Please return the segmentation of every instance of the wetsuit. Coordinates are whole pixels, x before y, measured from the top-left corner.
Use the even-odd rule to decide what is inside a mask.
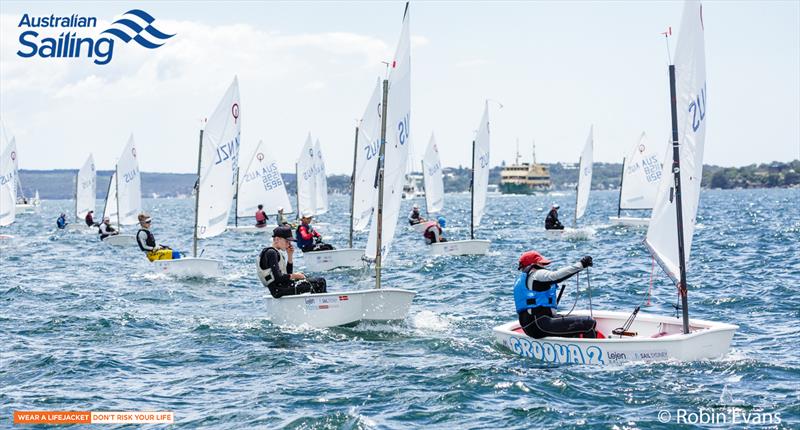
[[[409,215],[408,220],[410,225],[414,225],[419,224],[422,220],[418,209],[412,209],[412,211]]]
[[[333,250],[334,248],[332,245],[326,244],[321,241],[321,236],[310,224],[301,224],[296,231],[296,239],[298,247],[304,252],[311,252],[325,250]]]
[[[99,225],[98,231],[100,235],[100,240],[102,240],[109,236],[118,234],[118,231],[111,226],[104,223],[103,223]]]
[[[268,217],[264,211],[262,210],[258,210],[255,215],[256,223],[255,227],[266,227],[267,223]]]
[[[424,235],[427,244],[429,245],[433,243],[446,242],[446,239],[441,236],[443,231],[441,227],[437,224],[432,224],[427,227],[423,235]]]
[[[267,247],[262,250],[259,256],[257,267],[259,278],[263,285],[267,287],[274,298],[278,298],[285,296],[307,293],[327,293],[326,282],[324,278],[307,278],[303,280],[294,280],[290,279],[293,269],[293,264],[288,262],[278,250],[272,247]]]
[[[58,229],[65,229],[67,224],[65,217],[61,216],[57,219],[57,225]]]
[[[558,218],[558,214],[556,209],[551,209],[546,218],[545,223],[545,229],[550,230],[560,230],[565,228],[561,223]]]
[[[557,303],[554,307],[538,306],[518,312],[519,322],[524,331],[527,335],[537,339],[549,336],[570,337],[579,337],[596,338],[595,327],[597,322],[588,316],[562,316],[556,313]],[[550,290],[553,285],[565,281],[585,268],[578,262],[573,265],[565,267],[555,271],[550,271],[535,265],[528,266],[522,270],[528,273],[527,282],[527,288],[532,291],[541,292]]]

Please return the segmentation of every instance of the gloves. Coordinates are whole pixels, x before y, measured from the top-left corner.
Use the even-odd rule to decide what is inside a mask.
[[[581,258],[580,262],[584,269],[585,268],[591,266],[593,266],[593,261],[591,256],[583,256],[585,257]]]

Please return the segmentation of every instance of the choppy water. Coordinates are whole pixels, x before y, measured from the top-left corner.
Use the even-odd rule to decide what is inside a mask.
[[[607,368],[569,366],[546,367],[493,346],[492,327],[515,318],[511,291],[518,255],[531,247],[564,264],[588,254],[595,258],[592,274],[593,302],[597,308],[632,310],[648,289],[652,263],[641,242],[645,231],[608,226],[606,216],[616,213],[616,192],[593,192],[587,216],[580,222],[597,230],[593,238],[585,241],[547,242],[540,227],[550,201],[561,202],[563,218],[570,220],[575,196],[490,196],[485,224],[476,235],[493,241],[489,256],[429,259],[419,236],[404,226],[399,232],[384,277],[384,284],[416,290],[409,318],[402,323],[319,330],[281,329],[267,321],[263,301],[265,291],[254,275],[254,258],[267,240],[265,236],[228,233],[202,243],[206,256],[225,259],[225,277],[214,281],[170,279],[151,273],[148,261],[135,249],[114,249],[97,242],[96,236],[77,233],[55,234],[54,222],[58,212],[71,209],[70,201],[45,201],[39,213],[20,215],[16,224],[0,232],[18,237],[0,247],[0,427],[9,428],[12,410],[174,410],[177,428],[528,428],[541,426],[611,428],[679,428],[678,424],[659,424],[658,412],[738,405],[744,411],[778,413],[782,422],[771,428],[800,427],[800,326],[800,190],[703,191],[690,271],[690,312],[696,317],[739,324],[730,354],[722,359],[691,363],[636,364]],[[191,247],[192,200],[146,200],[158,240],[188,252]],[[447,195],[449,237],[467,236],[469,195]],[[652,305],[646,312],[674,315],[675,288],[656,268]],[[332,196],[332,211],[320,220],[335,224],[326,232],[335,245],[346,245],[345,233],[347,198]],[[371,285],[370,275],[350,271],[326,273],[331,290]]]

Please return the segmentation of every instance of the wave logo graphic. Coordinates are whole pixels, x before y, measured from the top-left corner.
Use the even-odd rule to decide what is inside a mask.
[[[132,40],[144,47],[150,49],[154,49],[163,45],[167,39],[176,35],[174,34],[167,34],[162,32],[152,25],[156,19],[143,10],[133,9],[123,14],[123,18],[118,20],[113,23],[111,28],[102,32],[111,34],[126,43]],[[119,28],[112,28],[118,24]]]

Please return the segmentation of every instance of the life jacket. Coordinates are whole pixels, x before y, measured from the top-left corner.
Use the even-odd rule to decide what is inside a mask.
[[[271,268],[267,266],[267,269],[262,269],[260,263],[262,256],[270,249],[274,250],[278,255],[279,260],[278,263],[281,273],[286,275],[287,271],[287,260],[284,258],[282,253],[273,247],[268,247],[263,249],[256,261],[256,268],[259,279],[264,286],[268,288],[276,281],[273,275]]]
[[[530,271],[533,269],[533,265],[520,273],[514,285],[514,297],[516,312],[518,313],[539,307],[544,307],[557,309],[557,296],[558,284],[554,282],[550,284],[549,288],[544,291],[535,291],[528,288],[527,283]],[[535,280],[533,283],[544,284]]]
[[[65,218],[61,217],[60,216],[57,220],[57,227],[60,229],[64,229],[67,223],[66,222]]]
[[[257,224],[265,224],[267,219],[267,217],[264,211],[260,210],[256,212],[255,217]]]
[[[140,241],[139,237],[139,233],[143,231],[145,232],[147,236],[145,242],[146,245],[151,248],[156,246],[156,242],[153,234],[147,229],[139,229],[136,236],[138,245],[143,252],[148,252],[148,250],[144,248],[144,245]]]
[[[314,236],[315,231],[313,227],[309,224],[303,224],[298,227],[295,234],[298,247],[301,249],[310,247],[314,245]],[[304,239],[301,233],[301,229],[305,230],[307,234],[311,236],[309,239]]]

